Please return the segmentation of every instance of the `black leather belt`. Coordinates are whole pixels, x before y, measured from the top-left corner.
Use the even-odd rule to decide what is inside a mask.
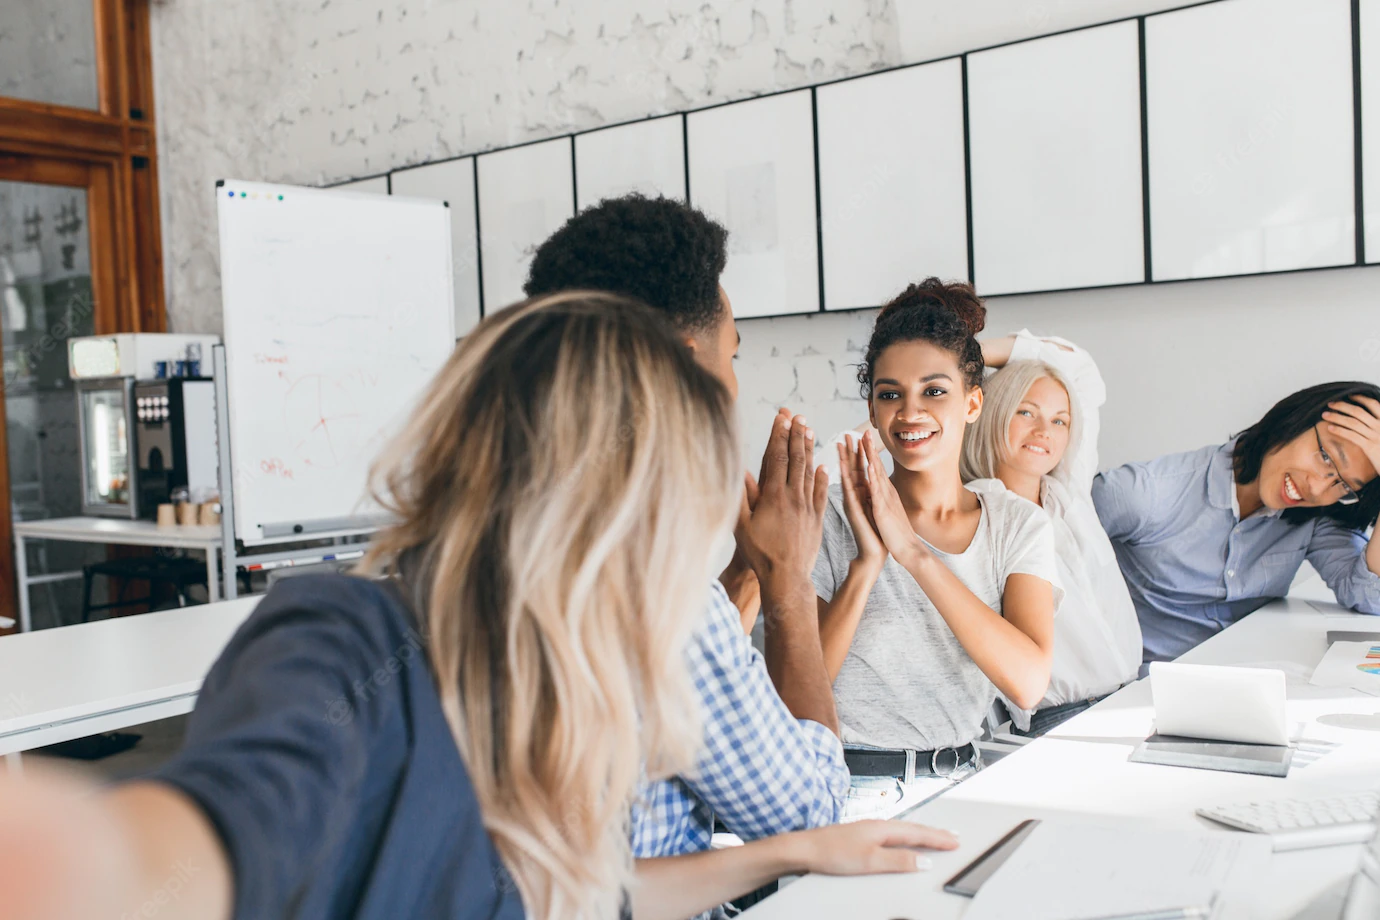
[[[949,776],[965,764],[981,762],[979,752],[974,744],[970,743],[956,748],[943,748],[930,751],[894,750],[844,749],[845,761],[852,776],[885,776],[894,777],[908,783],[918,776]]]

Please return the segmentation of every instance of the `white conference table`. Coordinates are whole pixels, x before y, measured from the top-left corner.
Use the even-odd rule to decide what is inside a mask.
[[[961,918],[969,900],[942,892],[943,883],[1026,818],[1133,821],[1147,825],[1231,832],[1194,815],[1196,807],[1263,799],[1323,796],[1342,791],[1372,791],[1380,786],[1380,699],[1351,691],[1313,687],[1297,676],[1288,676],[1288,715],[1293,731],[1303,722],[1303,737],[1340,743],[1340,747],[1306,766],[1295,765],[1286,779],[1129,763],[1126,757],[1153,729],[1149,680],[1140,680],[906,816],[908,820],[959,832],[962,846],[956,851],[930,854],[935,868],[925,873],[857,878],[803,877],[745,913],[748,920],[820,918],[946,920]],[[1199,646],[1179,660],[1205,664],[1250,665],[1276,663],[1288,670],[1312,669],[1325,653],[1328,629],[1380,630],[1380,618],[1353,615],[1337,605],[1293,598],[1268,605]],[[1270,877],[1263,883],[1252,917],[1268,920],[1291,918],[1327,889],[1342,883],[1359,864],[1360,845],[1274,853]]]
[[[26,540],[43,540],[195,550],[204,553],[207,572],[208,600],[213,603],[220,600],[219,566],[216,559],[224,538],[219,525],[160,527],[151,521],[104,518],[86,516],[16,522],[13,531],[21,631],[28,633],[31,628],[31,609],[29,591],[31,586],[82,577],[81,571],[29,575]]]
[[[0,753],[4,755],[191,712],[205,675],[235,632],[262,598],[257,596],[214,604],[198,605],[0,637]]]
[[[842,879],[811,876],[801,879],[749,911],[750,920],[848,917],[852,920],[961,918],[967,900],[942,892],[942,883],[1022,820],[1032,817],[1132,820],[1150,825],[1218,829],[1193,814],[1196,807],[1251,799],[1304,797],[1380,787],[1380,698],[1313,686],[1291,675],[1288,684],[1290,721],[1304,724],[1304,737],[1341,743],[1341,747],[1281,779],[1127,763],[1129,752],[1152,730],[1149,682],[1139,681],[910,814],[909,819],[959,832],[963,845],[958,851],[932,854],[935,868],[923,874]],[[260,598],[249,598],[0,637],[0,755],[190,712],[208,669]],[[1311,669],[1324,654],[1328,629],[1380,630],[1378,618],[1349,615],[1336,605],[1291,598],[1267,606],[1190,652],[1182,661],[1221,664],[1279,664],[1287,669]],[[1255,917],[1286,919],[1355,869],[1359,845],[1276,854]]]

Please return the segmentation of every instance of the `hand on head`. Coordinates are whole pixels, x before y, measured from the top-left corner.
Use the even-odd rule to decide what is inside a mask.
[[[1323,419],[1330,433],[1356,447],[1365,455],[1374,470],[1380,471],[1380,401],[1367,396],[1358,394],[1345,401],[1330,403],[1327,411],[1323,412]]]

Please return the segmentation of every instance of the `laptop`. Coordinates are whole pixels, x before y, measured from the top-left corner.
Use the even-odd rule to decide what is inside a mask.
[[[1380,916],[1380,828],[1363,853],[1359,867],[1351,878],[1326,892],[1293,918],[1293,920],[1374,920]]]
[[[1161,662],[1153,662],[1149,670],[1157,735],[1246,744],[1288,746],[1288,735],[1286,712],[1286,676],[1279,670]]]

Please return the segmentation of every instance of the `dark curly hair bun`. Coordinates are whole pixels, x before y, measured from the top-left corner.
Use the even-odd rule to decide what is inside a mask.
[[[663,313],[683,332],[698,332],[713,328],[723,312],[719,294],[720,277],[727,262],[727,232],[724,227],[684,202],[663,197],[649,198],[637,193],[605,200],[576,214],[537,249],[523,290],[532,297],[573,289],[600,290],[636,298]]]
[[[986,308],[970,284],[959,282],[946,283],[935,277],[928,277],[917,284],[911,284],[883,307],[876,319],[863,364],[859,366],[858,377],[863,398],[870,399],[877,358],[890,345],[912,341],[927,341],[951,352],[957,360],[966,385],[970,388],[982,385],[984,363],[980,346],[974,337],[985,328]]]

